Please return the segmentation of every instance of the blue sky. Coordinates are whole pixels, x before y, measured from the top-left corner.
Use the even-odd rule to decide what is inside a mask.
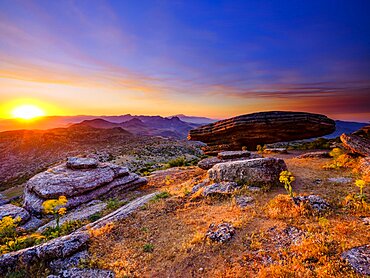
[[[369,121],[370,114],[370,1],[365,1],[34,1],[0,0],[0,102],[9,107],[8,103],[38,101],[49,107],[48,114],[155,114],[168,115],[181,113],[222,118],[245,113],[268,110],[289,110],[319,112],[340,119]],[[6,117],[5,109],[1,116]]]

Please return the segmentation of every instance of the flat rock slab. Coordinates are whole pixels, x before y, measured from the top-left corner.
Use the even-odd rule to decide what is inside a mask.
[[[188,139],[206,143],[208,147],[202,148],[206,154],[216,154],[221,151],[234,151],[241,150],[244,145],[250,150],[254,150],[257,145],[305,139],[317,137],[329,134],[335,131],[335,122],[324,115],[300,112],[270,111],[272,112],[263,112],[243,115],[223,120],[196,128],[189,131]]]
[[[14,219],[18,217],[20,217],[21,220],[20,223],[23,223],[27,221],[30,217],[30,213],[26,210],[24,208],[20,207],[10,204],[7,204],[0,206],[0,219],[1,221],[3,217],[8,216],[12,217]]]
[[[228,162],[217,164],[211,168],[208,172],[209,178],[215,182],[228,181],[238,181],[256,186],[262,186],[268,184],[279,184],[279,176],[282,171],[287,170],[287,167],[283,159],[275,158],[258,158],[256,159]]]
[[[319,151],[317,152],[310,152],[300,155],[295,158],[299,159],[314,158],[330,158],[329,152],[327,151]]]
[[[60,225],[70,221],[77,221],[77,220],[81,221],[86,220],[93,215],[102,211],[106,208],[107,204],[103,202],[99,201],[93,201],[83,206],[70,211],[65,215],[60,218]],[[40,227],[37,231],[37,232],[41,233],[50,227],[55,227],[56,225],[56,221],[54,220]]]
[[[263,150],[263,153],[268,154],[287,154],[287,152],[288,154],[287,149],[283,148],[266,148],[267,149]]]
[[[231,194],[239,187],[237,183],[235,182],[219,182],[221,183],[217,183],[206,186],[203,187],[203,191],[202,194],[203,196],[220,195],[227,195]]]
[[[363,275],[370,275],[370,245],[368,244],[369,245],[365,245],[358,247],[356,247],[344,252],[341,257],[351,265],[355,271]]]
[[[113,278],[116,276],[115,275],[112,271],[99,269],[85,268],[72,268],[70,269],[61,271],[58,275],[50,275],[46,277],[49,278],[97,278]]]
[[[344,183],[348,183],[352,182],[352,178],[342,177],[333,178],[335,177],[331,178],[328,178],[328,181],[334,183],[338,183],[342,184]]]
[[[67,160],[66,166],[71,169],[89,169],[98,167],[98,162],[96,159],[92,158],[87,158],[73,157],[69,157]]]
[[[340,137],[340,139],[345,147],[352,152],[367,157],[365,156],[370,156],[370,141],[369,139],[354,135],[350,135],[346,134],[343,133]]]
[[[247,151],[226,151],[218,153],[217,157],[221,159],[226,159],[243,158],[247,158],[251,156],[251,152]]]

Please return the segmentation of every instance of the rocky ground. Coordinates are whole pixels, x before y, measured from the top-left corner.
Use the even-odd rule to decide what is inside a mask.
[[[349,194],[359,192],[354,183],[355,176],[349,168],[327,170],[323,168],[332,158],[295,158],[305,152],[299,151],[291,151],[287,154],[276,154],[266,155],[284,159],[288,168],[295,176],[296,180],[293,185],[294,195],[316,195],[326,201],[330,208],[318,214],[296,210],[293,204],[286,204],[287,196],[283,187],[276,187],[266,192],[256,189],[240,189],[229,195],[223,194],[205,197],[196,197],[191,193],[193,186],[204,180],[207,172],[196,167],[191,167],[162,171],[150,176],[147,188],[155,188],[169,193],[170,197],[152,203],[114,226],[111,231],[94,240],[89,250],[92,255],[91,264],[96,267],[113,270],[118,277],[362,277],[341,258],[343,252],[358,246],[362,246],[370,241],[370,233],[369,226],[363,219],[370,216],[369,211],[361,211],[343,206],[343,201]],[[238,197],[249,197],[244,207],[237,204]],[[214,228],[226,222],[218,234],[214,234]],[[222,243],[210,239],[211,233],[216,238],[223,238]],[[370,192],[367,187],[365,193],[369,197]]]

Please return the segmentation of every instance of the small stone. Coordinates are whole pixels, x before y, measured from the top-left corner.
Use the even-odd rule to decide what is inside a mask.
[[[343,184],[344,183],[348,183],[352,182],[352,178],[340,177],[336,178],[328,178],[328,181],[331,182],[335,183],[339,183]]]
[[[204,186],[202,194],[204,196],[216,195],[218,194],[223,195],[227,195],[231,194],[239,187],[237,183],[235,182],[222,182],[218,183],[212,184],[208,186]]]
[[[299,196],[293,197],[293,201],[294,201],[296,205],[298,205],[302,204],[307,206],[307,208],[308,208],[315,211],[316,212],[321,213],[330,209],[330,205],[322,198],[316,195],[310,195],[306,196]]]
[[[0,207],[0,221],[3,217],[8,216],[9,216],[15,219],[19,217],[21,218],[20,224],[21,223],[23,223],[27,221],[30,217],[30,215],[28,211],[21,207],[16,206],[11,204],[6,204],[1,206]]]
[[[207,230],[206,237],[207,237],[212,241],[223,243],[230,240],[234,235],[235,234],[235,230],[233,226],[231,224],[227,223],[222,223],[217,226],[216,225],[212,223],[209,227],[208,232]]]
[[[254,202],[254,198],[249,196],[237,196],[235,199],[236,203],[239,207],[243,208],[249,205]]]
[[[369,245],[365,245],[353,248],[349,250],[344,252],[341,257],[351,265],[356,272],[363,275],[370,275],[370,245],[368,244]]]
[[[260,192],[262,189],[260,187],[252,186],[248,186],[247,189],[252,192]]]
[[[95,168],[98,166],[98,162],[96,159],[92,158],[71,157],[70,157],[69,157],[66,164],[68,168],[73,169],[88,169]]]

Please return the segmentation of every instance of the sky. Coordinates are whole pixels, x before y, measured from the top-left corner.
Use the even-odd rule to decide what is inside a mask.
[[[38,1],[0,0],[0,118],[11,118],[11,110],[22,104],[35,104],[43,108],[48,115],[101,115],[136,114],[169,116],[179,113],[217,118],[225,118],[248,113],[272,110],[304,111],[325,114],[335,119],[369,122],[370,115],[370,1],[324,1],[236,1],[199,0],[173,1],[138,0],[108,1],[84,0]]]

